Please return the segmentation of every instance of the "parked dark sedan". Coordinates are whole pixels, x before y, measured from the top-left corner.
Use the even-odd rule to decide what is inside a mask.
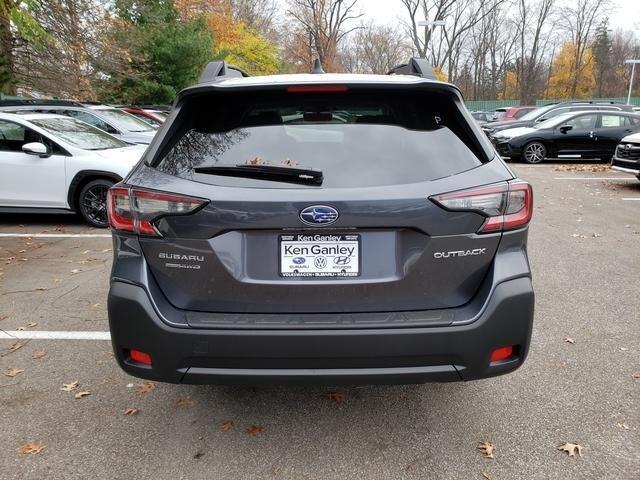
[[[509,119],[505,118],[498,121],[489,122],[482,125],[482,130],[489,136],[506,129],[510,129],[516,127],[532,127],[538,124],[563,114],[584,111],[609,111],[632,112],[632,105],[610,102],[576,101],[569,101],[545,106],[531,111],[516,119]]]
[[[532,127],[522,127],[504,130],[492,136],[491,139],[501,156],[534,164],[542,161],[547,158],[574,159],[600,159],[609,161],[613,155],[617,145],[623,137],[640,130],[640,115],[623,112],[608,112],[588,111],[590,112],[569,113],[558,116]]]

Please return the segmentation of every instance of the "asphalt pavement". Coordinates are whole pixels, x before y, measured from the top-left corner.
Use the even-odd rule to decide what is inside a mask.
[[[104,334],[108,329],[106,299],[112,251],[108,232],[91,229],[73,216],[0,216],[0,445],[0,479],[493,479],[640,479],[640,183],[632,177],[601,169],[598,165],[568,167],[560,163],[537,166],[511,165],[534,186],[535,210],[530,232],[529,248],[536,294],[536,316],[530,355],[522,368],[510,375],[469,383],[327,388],[301,387],[252,388],[153,384],[126,375],[117,366]],[[582,456],[571,457],[557,448],[566,442],[582,445]],[[478,447],[482,441],[494,444],[494,459],[485,458]],[[52,339],[47,332],[64,332],[75,339]],[[20,448],[40,449],[39,453],[20,453]],[[41,338],[25,339],[35,330]]]

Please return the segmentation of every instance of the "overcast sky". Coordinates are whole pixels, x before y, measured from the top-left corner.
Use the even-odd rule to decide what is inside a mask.
[[[640,0],[612,0],[613,6],[608,14],[610,18],[610,25],[612,29],[620,28],[634,30],[640,36]],[[360,0],[358,3],[361,11],[378,22],[388,24],[406,17],[404,7],[399,0]],[[571,0],[564,0],[566,3],[571,2]]]

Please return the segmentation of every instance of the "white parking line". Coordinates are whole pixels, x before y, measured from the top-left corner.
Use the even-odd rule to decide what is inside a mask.
[[[72,238],[76,237],[85,238],[111,238],[112,234],[59,234],[37,233],[0,233],[0,238]]]
[[[631,181],[637,181],[637,178],[627,177],[554,177],[554,180],[597,180],[595,181],[604,180],[610,180]]]
[[[622,200],[625,201],[640,201],[640,197],[623,197]]]
[[[111,340],[110,332],[106,331],[8,331],[0,330],[0,340],[13,340],[32,339],[55,340]]]

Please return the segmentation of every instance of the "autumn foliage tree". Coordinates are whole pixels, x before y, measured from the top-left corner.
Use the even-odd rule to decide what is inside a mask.
[[[595,69],[595,62],[591,47],[586,48],[582,55],[582,63],[576,64],[576,45],[568,42],[563,44],[559,52],[555,58],[552,67],[548,87],[545,93],[545,97],[550,99],[563,98],[588,98],[592,96],[596,86]],[[576,76],[576,72],[581,74]]]

